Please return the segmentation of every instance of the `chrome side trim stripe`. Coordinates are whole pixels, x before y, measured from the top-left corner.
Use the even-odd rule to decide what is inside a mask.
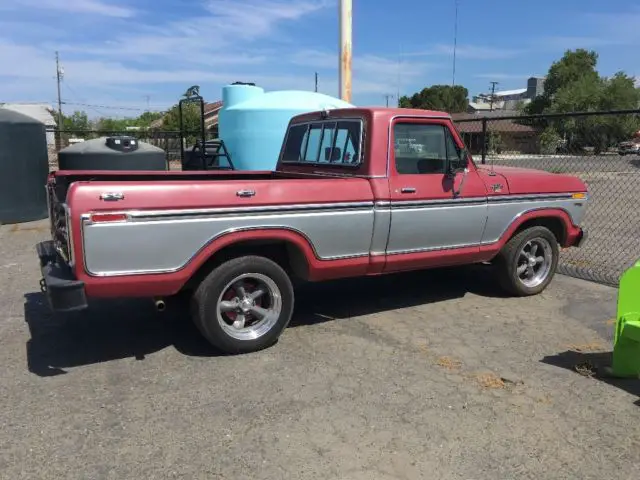
[[[466,244],[449,245],[441,247],[433,247],[404,250],[391,251],[387,252],[387,255],[400,255],[405,254],[420,253],[451,250],[472,247],[479,247],[482,243],[468,243]]]
[[[516,202],[539,201],[566,200],[572,199],[572,193],[555,193],[553,194],[539,194],[517,195],[508,195],[510,194],[492,196],[488,197],[488,203],[512,203]]]
[[[145,210],[127,210],[109,211],[109,213],[126,213],[134,220],[144,220],[158,218],[174,217],[178,218],[228,214],[238,214],[249,213],[254,214],[328,211],[334,210],[341,211],[355,209],[386,208],[390,207],[395,208],[423,206],[443,206],[486,203],[525,202],[556,200],[569,200],[573,197],[571,193],[564,193],[560,194],[548,194],[513,196],[508,195],[488,197],[470,197],[428,200],[398,200],[392,201],[386,200],[374,201],[322,203],[279,205],[249,206],[191,209]]]

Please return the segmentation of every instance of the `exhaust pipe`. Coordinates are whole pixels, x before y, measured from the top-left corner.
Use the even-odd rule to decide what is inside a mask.
[[[157,298],[159,299],[154,299],[154,303],[155,307],[158,312],[162,312],[166,310],[166,305],[165,301],[161,298]]]

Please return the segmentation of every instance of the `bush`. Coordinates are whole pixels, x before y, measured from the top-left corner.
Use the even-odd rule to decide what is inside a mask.
[[[557,152],[557,148],[560,146],[562,139],[558,133],[551,127],[549,127],[544,130],[540,136],[540,154],[554,154]]]

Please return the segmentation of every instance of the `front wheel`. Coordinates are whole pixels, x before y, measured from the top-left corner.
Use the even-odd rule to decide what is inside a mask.
[[[503,288],[510,293],[517,296],[526,296],[535,295],[542,292],[551,281],[555,273],[559,257],[559,249],[556,237],[547,227],[535,226],[521,231],[507,242],[496,259],[495,265],[497,272],[498,280]]]
[[[294,294],[292,284],[287,274],[278,264],[267,258],[258,256],[246,256],[230,260],[218,266],[202,281],[192,298],[192,313],[194,321],[205,338],[215,347],[225,353],[247,353],[261,350],[274,344],[291,319],[294,305]]]

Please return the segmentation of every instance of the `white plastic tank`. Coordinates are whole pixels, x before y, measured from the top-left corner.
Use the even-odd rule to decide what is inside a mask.
[[[232,84],[224,87],[222,95],[223,107],[219,114],[219,136],[224,142],[230,154],[234,166],[239,170],[271,170],[275,168],[288,123],[293,116],[298,114],[326,109],[348,108],[355,106],[339,99],[315,92],[299,91],[294,90],[266,92],[262,88],[249,84]]]

